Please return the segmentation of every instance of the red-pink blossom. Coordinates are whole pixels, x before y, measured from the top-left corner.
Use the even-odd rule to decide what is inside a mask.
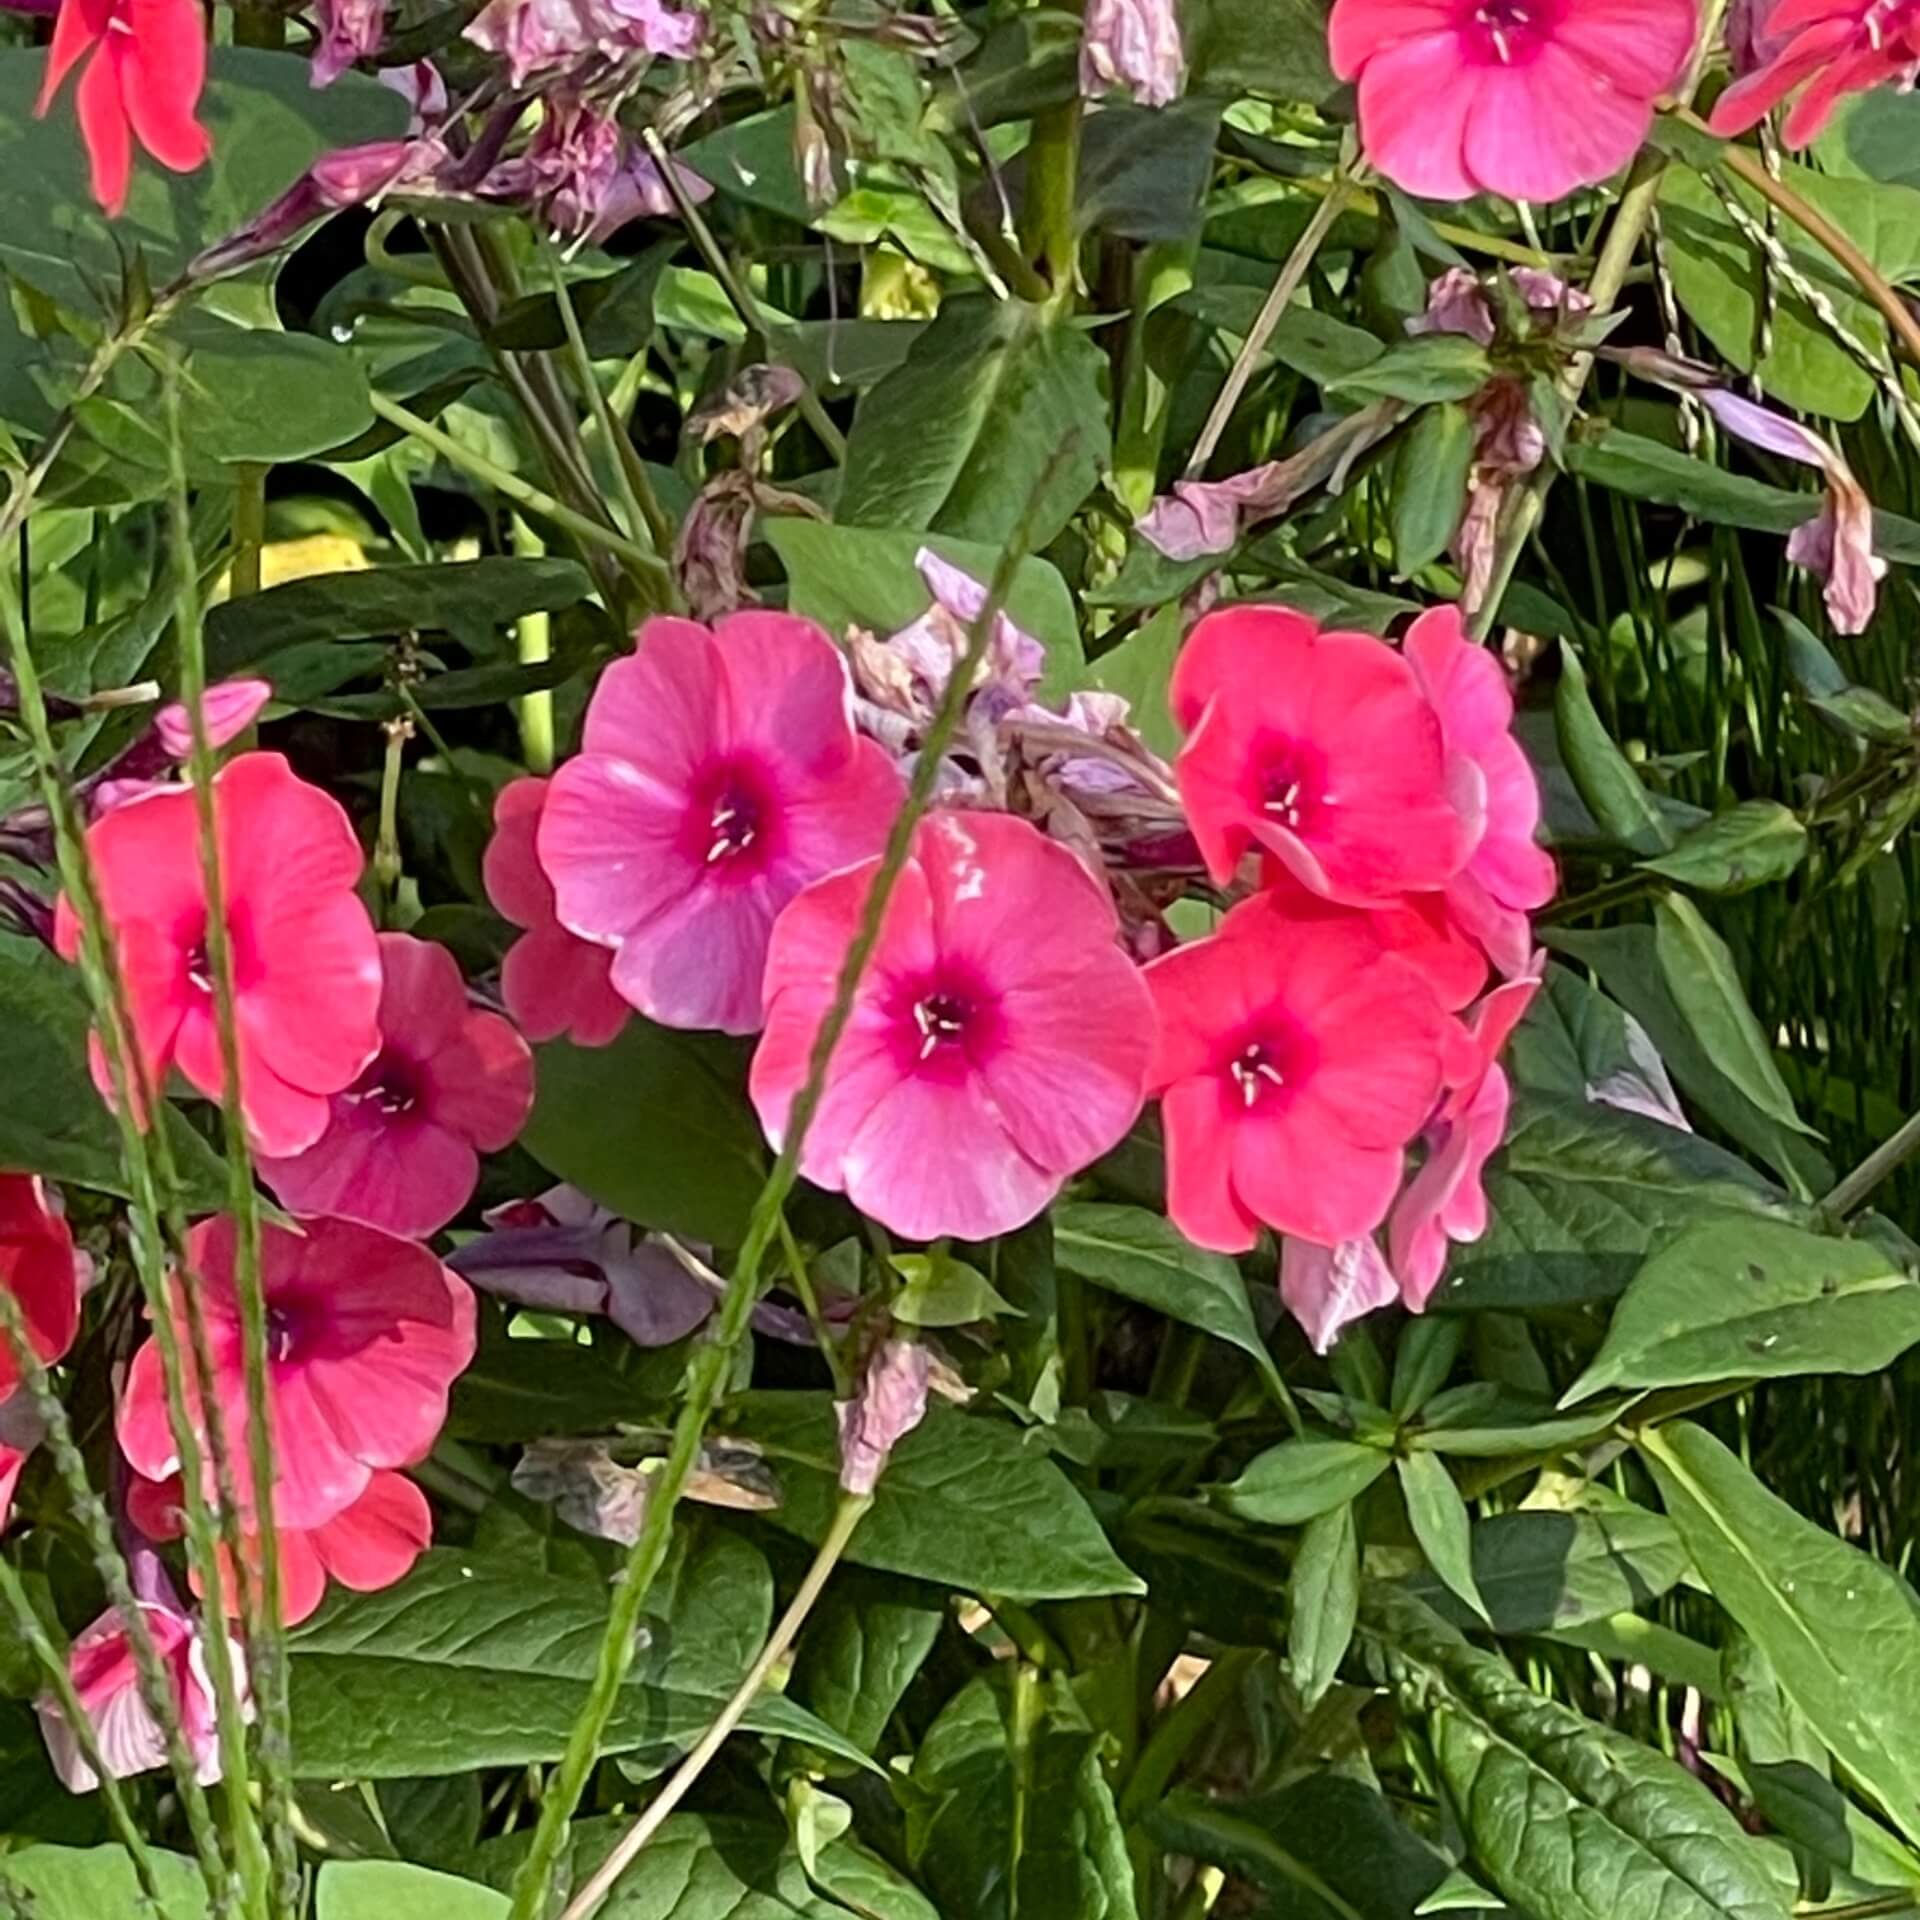
[[[1694,0],[1336,0],[1330,23],[1330,56],[1338,77],[1357,81],[1361,140],[1366,159],[1408,192],[1439,200],[1463,200],[1485,191],[1524,201],[1548,201],[1613,176],[1635,156],[1651,125],[1653,102],[1679,80],[1697,32]]]
[[[625,1025],[632,1011],[611,985],[612,954],[605,948],[571,934],[556,919],[553,887],[536,855],[536,835],[550,783],[539,777],[523,777],[510,782],[498,795],[494,808],[495,832],[484,855],[483,880],[494,907],[524,934],[508,951],[502,966],[501,993],[519,1029],[535,1043],[565,1035],[580,1046],[597,1047],[611,1043]]]
[[[202,166],[211,151],[210,135],[196,117],[206,71],[207,27],[198,0],[65,0],[59,13],[37,112],[45,115],[73,67],[86,60],[76,94],[77,113],[90,160],[92,191],[110,217],[124,210],[130,185],[134,139],[168,170],[185,173]]]
[[[252,726],[272,696],[271,683],[259,678],[238,678],[207,687],[202,706],[203,722],[211,749],[225,747]],[[184,703],[171,703],[158,710],[154,724],[159,743],[173,760],[184,763],[191,757],[193,746],[191,715]]]
[[[1174,717],[1189,733],[1175,766],[1195,838],[1215,882],[1226,883],[1250,849],[1269,852],[1313,892],[1358,906],[1390,903],[1406,891],[1442,887],[1463,867],[1480,823],[1461,807],[1475,796],[1450,788],[1441,726],[1407,662],[1384,643],[1364,633],[1324,632],[1303,614],[1272,606],[1242,605],[1210,614],[1193,629],[1177,661],[1170,692]]]
[[[118,1608],[110,1608],[77,1637],[68,1655],[69,1678],[89,1722],[99,1756],[112,1778],[130,1777],[168,1765],[167,1737],[143,1700],[126,1619]],[[207,1665],[202,1626],[173,1600],[144,1600],[137,1603],[168,1680],[179,1724],[200,1783],[211,1784],[221,1777],[217,1705]],[[34,1703],[55,1773],[72,1793],[89,1793],[100,1785],[58,1700],[49,1692]],[[246,1671],[242,1649],[229,1642],[234,1669],[244,1688]],[[248,1719],[252,1717],[251,1695],[245,1692],[242,1703]]]
[[[1250,1249],[1262,1224],[1331,1248],[1368,1234],[1384,1219],[1400,1182],[1405,1148],[1431,1114],[1460,1034],[1418,972],[1383,947],[1367,916],[1320,904],[1295,913],[1267,894],[1235,906],[1214,934],[1154,961],[1145,971],[1160,1027],[1147,1090],[1160,1095],[1167,1143],[1169,1214],[1197,1245],[1228,1252]]]
[[[65,1356],[78,1332],[80,1299],[92,1276],[92,1261],[76,1249],[57,1196],[37,1175],[0,1173],[0,1284],[12,1295],[32,1352],[46,1366]],[[0,1336],[0,1532],[6,1527],[20,1474],[45,1433],[30,1395],[21,1390],[22,1370],[13,1339]]]
[[[473,1358],[476,1311],[473,1293],[426,1249],[358,1223],[326,1218],[264,1228],[262,1258],[269,1346],[268,1386],[275,1467],[272,1510],[280,1525],[309,1531],[333,1520],[363,1496],[379,1471],[412,1465],[427,1456],[444,1424],[451,1383]],[[235,1226],[223,1215],[193,1228],[186,1255],[199,1279],[213,1375],[211,1398],[223,1418],[243,1501],[249,1501],[247,1392],[239,1306],[234,1277]],[[158,1350],[151,1339],[135,1353],[116,1423],[122,1449],[135,1472],[158,1482],[179,1471],[181,1461],[168,1423]],[[205,1432],[205,1397],[197,1386],[191,1397],[197,1430]],[[176,1282],[173,1311],[185,1345],[184,1306]]]
[[[1716,102],[1709,122],[1716,133],[1731,135],[1747,131],[1790,94],[1799,92],[1782,128],[1787,146],[1800,149],[1819,135],[1844,97],[1886,84],[1910,89],[1920,77],[1920,0],[1782,0],[1759,16],[1752,53],[1767,63],[1734,82]]]
[[[724,616],[712,629],[680,618],[656,617],[642,629],[636,654],[607,668],[587,709],[583,752],[554,775],[537,830],[538,859],[554,886],[558,919],[574,934],[614,950],[612,985],[637,1010],[667,1026],[750,1033],[762,1024],[761,980],[774,917],[808,881],[878,853],[904,792],[902,778],[881,748],[855,735],[847,668],[822,630],[791,615],[753,611]]]
[[[1465,868],[1448,883],[1445,898],[1450,917],[1477,939],[1504,975],[1524,973],[1533,947],[1529,914],[1550,900],[1557,884],[1553,862],[1535,842],[1541,815],[1540,793],[1533,771],[1513,734],[1513,697],[1497,655],[1467,639],[1458,607],[1432,608],[1412,624],[1403,651],[1440,722],[1450,765],[1450,783],[1478,782],[1484,828]]]
[[[1152,1032],[1152,1009],[1138,970],[1117,944],[1117,921],[1108,897],[1072,854],[1011,814],[939,813],[920,821],[801,1154],[801,1172],[821,1187],[844,1192],[865,1213],[908,1239],[988,1239],[1033,1219],[1071,1176],[1118,1142],[1139,1112]],[[750,1093],[770,1140],[780,1145],[878,862],[820,880],[786,908],[775,928],[766,971],[768,1020],[751,1072]]]
[[[1485,1232],[1488,1215],[1482,1176],[1486,1163],[1505,1137],[1511,1090],[1497,1057],[1540,986],[1543,955],[1534,958],[1532,971],[1493,990],[1476,1010],[1470,1022],[1473,1068],[1450,1087],[1441,1108],[1425,1129],[1427,1157],[1394,1207],[1389,1229],[1389,1253],[1404,1303],[1415,1312],[1423,1310],[1443,1274],[1449,1242],[1471,1243]]]
[[[365,860],[346,814],[331,796],[297,778],[281,755],[249,752],[233,759],[213,780],[216,827],[233,961],[242,1106],[253,1145],[262,1153],[290,1156],[314,1142],[328,1125],[330,1097],[351,1085],[379,1050],[380,953],[371,921],[355,890]],[[86,843],[103,909],[115,946],[146,1084],[157,1091],[173,1065],[202,1093],[219,1098],[225,1078],[210,965],[196,795],[182,786],[154,789],[97,819]],[[81,946],[78,918],[63,895],[55,924],[59,952],[73,960]],[[92,1052],[96,1084],[111,1098],[112,1078],[97,1039]]]
[[[527,1119],[533,1101],[533,1065],[529,1046],[506,1018],[471,1006],[457,962],[446,948],[400,932],[379,935],[383,977],[380,1053],[352,1086],[333,1096],[327,1130],[309,1147],[293,1158],[260,1157],[260,1175],[286,1208],[353,1219],[408,1238],[423,1238],[441,1229],[467,1204],[478,1182],[479,1153],[500,1151],[512,1143]]]

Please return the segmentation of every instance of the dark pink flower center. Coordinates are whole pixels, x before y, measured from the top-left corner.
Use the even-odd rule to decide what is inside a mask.
[[[1310,1077],[1316,1053],[1309,1039],[1283,1011],[1276,1009],[1229,1041],[1219,1062],[1224,1096],[1230,1105],[1243,1112],[1276,1109]]]
[[[1325,758],[1310,745],[1276,737],[1263,744],[1255,753],[1253,765],[1253,801],[1261,816],[1295,833],[1310,832],[1319,810],[1327,801]]]
[[[384,1116],[395,1118],[411,1113],[420,1103],[423,1091],[420,1074],[415,1063],[391,1051],[383,1051],[342,1098],[355,1103],[370,1103]]]
[[[1483,64],[1512,66],[1529,63],[1551,39],[1560,14],[1560,0],[1464,0],[1460,18],[1463,40]]]
[[[904,1071],[926,1077],[958,1079],[985,1062],[1003,1038],[1004,1022],[997,996],[969,970],[951,965],[901,984],[892,997],[891,1014],[895,1055]]]
[[[717,878],[749,879],[765,871],[777,851],[779,821],[775,793],[763,770],[751,760],[736,758],[717,763],[693,784],[683,824],[681,842],[684,851]]]
[[[298,1302],[286,1299],[267,1301],[265,1315],[268,1356],[274,1364],[283,1366],[291,1364],[298,1354],[308,1328],[306,1315]]]

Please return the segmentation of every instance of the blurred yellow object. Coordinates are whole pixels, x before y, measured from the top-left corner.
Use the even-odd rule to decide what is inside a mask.
[[[263,589],[294,581],[337,573],[369,570],[371,564],[361,543],[349,537],[330,533],[319,533],[267,544],[262,550],[261,580]],[[210,599],[214,605],[225,601],[231,594],[231,572],[222,575]]]

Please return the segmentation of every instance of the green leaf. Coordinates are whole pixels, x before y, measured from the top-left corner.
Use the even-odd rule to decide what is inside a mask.
[[[1663,1515],[1626,1503],[1610,1501],[1587,1511],[1522,1510],[1474,1523],[1471,1536],[1472,1574],[1488,1620],[1503,1635],[1541,1634],[1605,1619],[1649,1605],[1677,1584],[1687,1569],[1687,1556],[1672,1525]],[[1403,1581],[1407,1590],[1459,1627],[1477,1625],[1477,1616],[1452,1595],[1437,1574],[1422,1572]]]
[[[37,942],[0,934],[0,1026],[7,1033],[7,1099],[0,1106],[0,1166],[130,1198],[120,1156],[118,1125],[94,1086],[87,1067],[88,1000],[77,968],[64,964]],[[224,1205],[227,1186],[224,1164],[177,1110],[168,1104],[165,1121],[190,1210],[214,1210]]]
[[[1896,89],[1884,89],[1845,101],[1814,145],[1816,153],[1827,170],[1920,189],[1920,99]]]
[[[1295,304],[1283,312],[1254,364],[1258,368],[1274,363],[1293,368],[1323,388],[1377,361],[1385,349],[1377,336],[1334,315]],[[1209,282],[1188,290],[1171,303],[1243,342],[1252,332],[1265,301],[1265,289],[1231,282]]]
[[[1670,853],[1641,862],[1642,867],[1683,885],[1715,894],[1735,894],[1784,879],[1797,869],[1805,858],[1808,842],[1806,829],[1796,814],[1778,802],[1758,799],[1742,802],[1683,836]]]
[[[1279,1375],[1256,1325],[1244,1278],[1231,1258],[1196,1248],[1167,1219],[1139,1208],[1088,1203],[1058,1205],[1053,1216],[1057,1264],[1089,1281],[1217,1337],[1252,1357],[1264,1375],[1276,1383]]]
[[[1522,1089],[1516,1098],[1507,1140],[1487,1168],[1490,1227],[1481,1241],[1454,1249],[1435,1307],[1539,1311],[1550,1305],[1611,1298],[1624,1290],[1650,1253],[1698,1221],[1744,1216],[1800,1217],[1788,1201],[1737,1158],[1698,1136],[1610,1106]]]
[[[1356,1499],[1393,1464],[1393,1456],[1381,1447],[1344,1439],[1307,1437],[1287,1440],[1257,1456],[1237,1479],[1218,1490],[1219,1502],[1239,1518],[1273,1526],[1296,1526]]]
[[[1075,216],[1082,231],[1102,231],[1141,243],[1181,241],[1200,226],[1202,197],[1209,183],[1221,103],[1195,96],[1153,109],[1118,100],[1084,121],[1077,179],[1079,198]]]
[[[1483,1619],[1488,1618],[1486,1607],[1476,1587],[1470,1541],[1471,1521],[1465,1502],[1444,1462],[1432,1452],[1416,1452],[1399,1457],[1395,1463],[1414,1536],[1439,1580]]]
[[[800,518],[768,518],[759,527],[788,575],[790,610],[816,621],[838,640],[855,626],[883,635],[901,630],[925,614],[932,596],[913,561],[923,546],[984,584],[991,579],[1001,559],[998,548],[948,536],[847,526]],[[1018,566],[1005,608],[1012,621],[1044,646],[1048,665],[1042,688],[1048,694],[1064,693],[1079,682],[1082,664],[1081,637],[1073,598],[1059,572],[1047,561],[1029,557]]]
[[[438,1776],[483,1766],[517,1766],[557,1760],[585,1700],[605,1627],[608,1589],[585,1558],[548,1568],[536,1552],[431,1549],[402,1583],[373,1595],[336,1594],[291,1642],[289,1663],[297,1778]],[[646,1644],[636,1661],[602,1750],[620,1752],[685,1744],[708,1724],[759,1651],[772,1618],[772,1580],[764,1560],[746,1540],[721,1534],[683,1554],[650,1597]],[[844,1757],[862,1758],[827,1727],[780,1696],[764,1696],[748,1713],[746,1728],[802,1738]]]
[[[1118,645],[1100,654],[1086,670],[1085,684],[1124,696],[1130,703],[1129,722],[1149,747],[1169,758],[1178,750],[1182,733],[1172,720],[1169,703],[1170,680],[1186,625],[1176,602],[1144,621]]]
[[[1008,542],[1039,488],[1031,538],[1035,549],[1049,545],[1093,488],[1109,456],[1108,408],[1103,392],[1106,358],[1085,333],[1060,325],[1029,302],[950,294],[901,367],[864,395],[849,439],[836,517],[847,525],[939,531],[998,546]]]
[[[1766,1037],[1748,1001],[1730,950],[1692,903],[1682,896],[1664,893],[1655,900],[1656,953],[1670,994],[1695,1034],[1735,1087],[1766,1115],[1790,1130],[1809,1134],[1814,1131],[1799,1119]]]
[[[445,631],[475,653],[491,653],[502,630],[529,613],[562,611],[585,600],[594,586],[584,567],[569,559],[488,557],[478,560],[380,568],[293,582],[213,607],[207,617],[208,669],[217,678],[256,668],[273,677],[275,656],[318,645]]]
[[[1350,1502],[1310,1520],[1302,1531],[1288,1594],[1288,1654],[1293,1683],[1305,1708],[1311,1711],[1332,1684],[1351,1641],[1357,1615],[1360,1574],[1359,1550],[1353,1508]]]
[[[636,1016],[611,1045],[589,1050],[561,1040],[536,1049],[537,1099],[520,1144],[550,1171],[634,1223],[722,1245],[737,1245],[765,1174],[762,1136],[746,1100],[739,1051],[719,1036],[660,1028]]]
[[[1477,392],[1492,377],[1492,367],[1486,349],[1464,334],[1436,332],[1409,336],[1394,343],[1364,367],[1328,383],[1331,392],[1395,398],[1414,405],[1462,400]]]
[[[1900,1574],[1807,1520],[1774,1495],[1720,1442],[1690,1422],[1642,1431],[1637,1441],[1679,1533],[1716,1600],[1765,1653],[1787,1698],[1910,1841],[1920,1839],[1920,1602]]]
[[[1798,688],[1811,705],[1845,734],[1900,747],[1909,743],[1913,733],[1912,717],[1876,690],[1852,683],[1827,646],[1787,609],[1771,609],[1786,642],[1788,666]]]
[[[908,1325],[930,1328],[962,1326],[1010,1314],[1015,1311],[978,1270],[942,1251],[894,1256],[893,1264],[905,1283],[891,1301],[893,1319]]]
[[[215,47],[200,113],[212,136],[209,163],[185,176],[138,165],[124,214],[112,221],[100,210],[89,187],[87,154],[76,129],[73,80],[44,121],[33,114],[46,66],[44,54],[0,49],[0,266],[72,308],[94,312],[97,292],[118,286],[125,261],[138,251],[152,284],[167,282],[201,249],[246,224],[326,151],[403,134],[408,114],[404,102],[369,78],[351,73],[326,90],[313,90],[306,60],[287,54]]]
[[[1187,40],[1192,86],[1231,97],[1248,92],[1294,103],[1319,104],[1335,91],[1336,83],[1328,62],[1326,44],[1328,7],[1319,0],[1189,0],[1180,13]]]
[[[1418,1413],[1447,1380],[1460,1353],[1466,1329],[1458,1320],[1423,1316],[1405,1326],[1395,1352],[1392,1382],[1388,1403],[1393,1412],[1404,1416]]]
[[[875,1752],[902,1697],[931,1652],[946,1614],[944,1608],[929,1604],[924,1588],[852,1569],[837,1577],[807,1625],[800,1643],[790,1692],[862,1752]]]
[[[1404,1712],[1423,1723],[1438,1775],[1466,1830],[1473,1868],[1506,1900],[1520,1909],[1560,1920],[1785,1920],[1790,1907],[1760,1848],[1702,1783],[1664,1755],[1531,1691],[1495,1656],[1481,1653],[1419,1603],[1383,1594],[1368,1607],[1363,1626]]]
[[[375,1789],[379,1813],[396,1852],[404,1859],[443,1870],[470,1853],[478,1839],[485,1813],[480,1775],[469,1773],[449,1777],[381,1781]]]
[[[1555,724],[1561,756],[1581,798],[1605,835],[1642,857],[1654,857],[1671,849],[1675,841],[1672,828],[1654,805],[1636,771],[1607,732],[1588,694],[1586,674],[1575,651],[1563,642],[1561,649],[1561,674],[1556,695]]]
[[[403,1911],[410,1920],[503,1920],[510,1906],[505,1896],[485,1886],[414,1865],[383,1861],[331,1861],[321,1865],[315,1892],[315,1920],[390,1920]]]
[[[148,1916],[151,1911],[141,1898],[130,1860],[118,1844],[86,1849],[36,1845],[0,1856],[0,1888],[30,1900],[32,1920],[119,1920],[119,1916]],[[176,1854],[157,1852],[152,1857],[162,1902],[162,1920],[203,1920],[210,1910],[197,1864]]]
[[[975,51],[947,76],[938,77],[928,123],[958,132],[972,127],[988,128],[1012,120],[1026,119],[1047,107],[1063,105],[1078,97],[1078,60],[1083,24],[1076,13],[1043,6],[974,25],[984,35]]]
[[[943,1920],[928,1900],[913,1884],[878,1855],[848,1836],[823,1845],[810,1875],[816,1887],[863,1920]]]
[[[1466,504],[1476,431],[1464,406],[1452,400],[1425,407],[1395,449],[1392,471],[1389,523],[1396,575],[1405,579],[1444,554],[1459,526]]]
[[[897,1445],[876,1490],[875,1504],[856,1533],[847,1555],[852,1563],[928,1580],[965,1593],[992,1593],[1023,1602],[1142,1592],[1142,1583],[1116,1556],[1083,1498],[1043,1451],[1044,1436],[1028,1441],[1001,1422],[934,1405],[923,1422]],[[785,1498],[765,1519],[816,1544],[826,1535],[838,1503],[838,1448],[831,1399],[816,1392],[755,1392],[738,1397],[726,1408],[726,1431],[759,1444],[777,1468]]]
[[[1752,1220],[1706,1224],[1683,1234],[1650,1259],[1617,1305],[1601,1351],[1564,1397],[1569,1404],[1609,1387],[1654,1388],[1752,1377],[1779,1378],[1811,1373],[1876,1373],[1920,1339],[1920,1286],[1871,1243],[1818,1235],[1784,1223]]]
[[[573,1339],[533,1339],[510,1336],[504,1313],[483,1309],[476,1359],[454,1383],[447,1430],[450,1437],[496,1445],[544,1439],[563,1432],[594,1433],[665,1417],[685,1375],[685,1350],[679,1345],[637,1353],[616,1329],[601,1345],[583,1346]]]

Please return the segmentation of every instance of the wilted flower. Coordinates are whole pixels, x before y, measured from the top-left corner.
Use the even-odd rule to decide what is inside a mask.
[[[761,978],[773,919],[807,881],[878,852],[900,803],[904,783],[884,753],[853,731],[846,666],[826,634],[809,622],[780,613],[742,611],[708,628],[683,619],[656,616],[640,632],[637,654],[606,669],[588,706],[583,752],[554,775],[538,830],[539,861],[554,884],[559,921],[571,931],[614,950],[612,984],[637,1010],[666,1025],[751,1033],[762,1024]]]
[[[76,94],[77,112],[90,161],[93,194],[110,216],[123,212],[130,185],[134,139],[168,170],[185,173],[200,167],[210,153],[210,137],[196,116],[206,72],[207,28],[197,0],[68,0],[61,6],[36,112],[45,115],[75,64],[89,60]]]
[[[1080,91],[1087,99],[1097,99],[1116,89],[1126,91],[1137,104],[1154,107],[1165,105],[1178,96],[1185,76],[1185,60],[1177,0],[1089,0],[1085,14],[1079,72]]]
[[[251,727],[272,696],[271,684],[261,678],[240,678],[207,687],[201,712],[210,749],[225,747]],[[191,718],[185,704],[172,703],[161,708],[153,721],[159,743],[173,760],[184,763],[191,757],[193,746]]]
[[[311,69],[312,84],[316,87],[328,87],[357,61],[375,56],[384,42],[386,29],[386,0],[318,0],[321,30]]]
[[[660,56],[685,59],[699,49],[705,30],[700,13],[675,11],[656,0],[491,0],[464,30],[466,39],[508,60],[510,83],[519,88],[533,73],[570,62],[589,52],[612,58],[641,51]]]
[[[895,1447],[926,1415],[931,1364],[926,1348],[915,1340],[888,1338],[869,1359],[854,1400],[835,1403],[841,1453],[840,1486],[854,1495],[871,1495]]]
[[[529,1048],[508,1019],[470,1005],[458,965],[448,949],[401,932],[379,935],[383,982],[380,1006],[381,1051],[353,1084],[331,1098],[329,1125],[314,1143],[291,1158],[259,1157],[260,1176],[289,1210],[355,1219],[408,1238],[424,1238],[447,1224],[471,1199],[478,1179],[480,1153],[501,1151],[515,1140],[533,1105],[533,1064]]]
[[[819,1186],[846,1193],[860,1210],[907,1238],[989,1239],[1033,1219],[1078,1170],[1115,1145],[1138,1115],[1153,1023],[1140,973],[1117,945],[1114,908],[1079,862],[1024,821],[1006,814],[938,812],[921,820],[802,1151],[801,1171]],[[868,862],[820,880],[789,905],[776,924],[766,966],[767,1029],[754,1058],[749,1091],[770,1141],[781,1143],[878,862]]]
[[[350,821],[334,798],[297,778],[278,754],[244,753],[213,778],[216,828],[233,956],[242,1109],[257,1151],[288,1156],[311,1144],[327,1128],[330,1096],[349,1087],[378,1051],[379,949],[368,913],[355,891],[365,860]],[[172,1065],[209,1097],[220,1097],[225,1076],[207,944],[207,915],[196,795],[181,785],[153,790],[96,820],[87,833],[88,851],[128,1000],[133,1038],[147,1085],[158,1089]],[[79,921],[63,895],[55,928],[60,952],[71,961],[80,951]],[[112,1081],[98,1040],[92,1049],[95,1081],[111,1098]]]
[[[1289,1235],[1282,1241],[1279,1284],[1282,1300],[1318,1354],[1328,1353],[1344,1326],[1398,1299],[1398,1282],[1370,1232],[1330,1247]]]

